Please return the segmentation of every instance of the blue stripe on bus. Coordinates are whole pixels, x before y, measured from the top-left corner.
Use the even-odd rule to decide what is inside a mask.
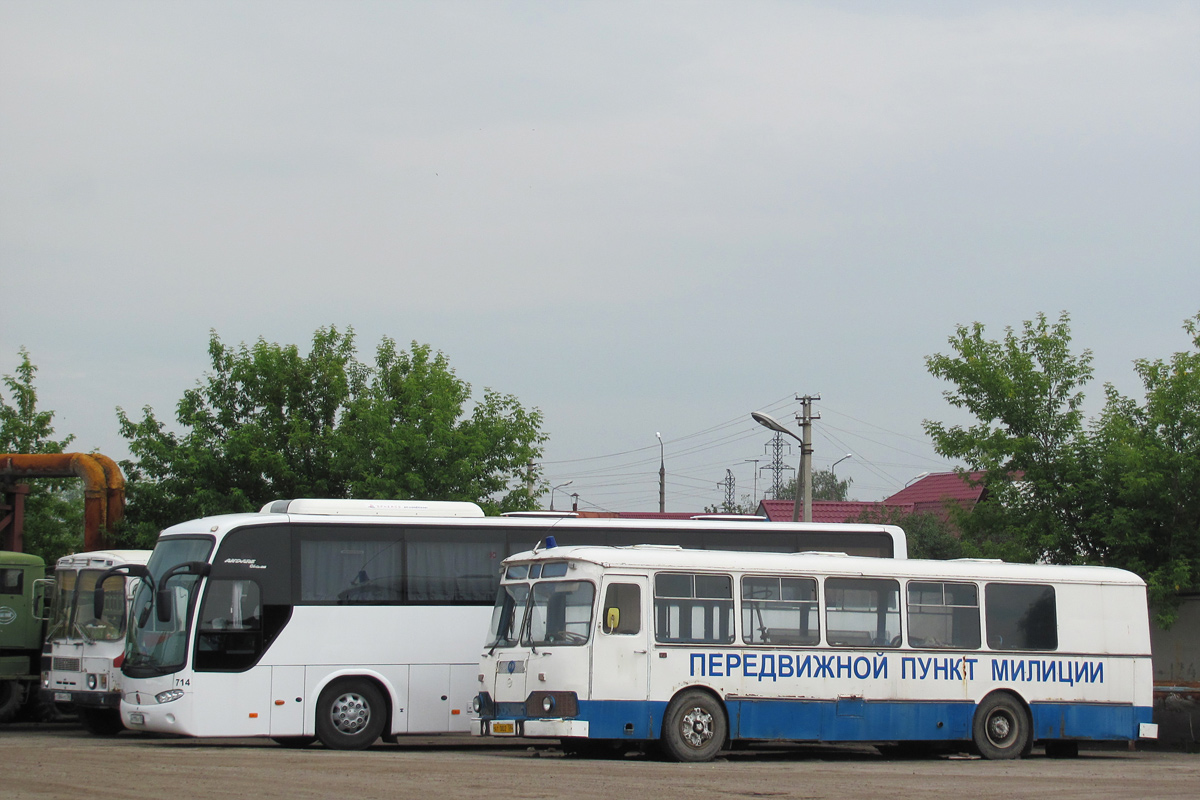
[[[816,741],[970,740],[976,704],[969,701],[865,701],[860,698],[844,698],[836,701],[787,699],[726,699],[732,739]],[[1062,703],[1032,703],[1034,739],[1137,740],[1139,724],[1152,721],[1152,708],[1115,704]],[[619,739],[659,739],[667,703],[644,701],[580,701],[578,719],[588,720],[590,738]]]
[[[1138,739],[1139,723],[1152,723],[1152,708],[1127,705],[1109,705],[1074,703],[1031,703],[1035,739],[1076,739],[1113,740]]]
[[[833,701],[748,699],[726,701],[735,738],[843,741],[869,741],[903,739],[932,740],[970,738],[975,704],[970,702],[865,702],[860,697]]]

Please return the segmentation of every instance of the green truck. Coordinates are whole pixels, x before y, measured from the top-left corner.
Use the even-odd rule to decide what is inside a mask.
[[[42,558],[29,554],[0,551],[0,723],[8,722],[15,718],[25,704],[37,700],[40,677],[40,668],[45,636],[47,586],[51,583],[45,579],[45,564]]]

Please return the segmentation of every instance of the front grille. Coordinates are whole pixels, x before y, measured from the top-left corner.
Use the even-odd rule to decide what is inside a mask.
[[[526,701],[524,709],[526,717],[531,718],[558,717],[572,717],[578,715],[578,704],[576,692],[557,692],[535,691],[530,694]],[[553,706],[549,712],[544,709],[543,700],[550,696],[553,700]]]
[[[81,662],[79,658],[73,657],[54,657],[52,660],[52,669],[56,671],[71,672],[81,672]]]

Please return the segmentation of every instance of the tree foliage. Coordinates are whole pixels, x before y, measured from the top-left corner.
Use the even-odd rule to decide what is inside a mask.
[[[1055,324],[1041,316],[998,340],[985,338],[983,326],[959,327],[950,342],[955,354],[928,357],[929,372],[955,384],[945,395],[950,404],[972,413],[977,423],[965,427],[928,421],[924,425],[940,455],[964,461],[970,471],[983,471],[984,497],[972,512],[955,517],[969,549],[1010,560],[1044,560],[1061,563],[1097,563],[1128,568],[1146,578],[1160,622],[1170,624],[1178,592],[1200,587],[1200,315],[1184,323],[1196,350],[1176,353],[1170,360],[1137,360],[1134,366],[1146,389],[1142,404],[1106,386],[1106,405],[1097,421],[1082,418],[1083,387],[1092,376],[1090,351],[1072,353],[1068,316],[1064,313]]]
[[[926,512],[910,513],[894,507],[879,505],[864,509],[854,521],[861,523],[897,525],[906,533],[909,559],[950,559],[979,555],[969,544],[961,540],[950,523],[937,515]]]
[[[443,354],[414,341],[410,352],[397,349],[393,341],[384,337],[371,364],[357,360],[353,330],[317,329],[307,356],[295,346],[258,341],[253,345],[227,346],[212,332],[208,347],[212,370],[179,400],[175,418],[181,432],[170,431],[147,406],[137,421],[118,408],[119,425],[136,460],[124,463],[130,486],[129,518],[134,523],[155,528],[207,514],[254,510],[273,499],[302,497],[340,497],[477,501],[493,512],[528,507],[534,499],[525,483],[545,441],[538,409],[525,410],[515,397],[487,389],[471,408],[471,386],[456,376]]]
[[[23,533],[25,551],[40,556],[49,563],[80,548],[83,532],[83,505],[82,488],[78,480],[60,479],[38,479],[29,482],[30,492],[25,499],[25,515]],[[39,410],[37,393],[34,380],[37,370],[24,347],[19,349],[20,361],[14,374],[4,374],[3,383],[11,402],[0,391],[0,452],[30,454],[62,453],[74,440],[73,434],[61,439],[55,439],[53,423],[54,412]]]
[[[1100,468],[1088,533],[1102,559],[1133,570],[1146,577],[1152,602],[1169,612],[1179,591],[1200,589],[1200,314],[1186,321],[1184,327],[1191,339],[1193,350],[1177,352],[1168,360],[1137,360],[1134,366],[1144,386],[1144,400],[1140,405],[1108,385],[1106,409],[1094,432],[1093,450]]]
[[[1090,350],[1077,355],[1070,350],[1069,316],[1064,312],[1055,324],[1040,313],[1035,321],[1026,321],[1019,333],[1008,327],[1002,340],[987,339],[983,325],[959,326],[949,341],[955,355],[934,354],[926,359],[929,372],[956,385],[944,394],[949,404],[969,411],[978,421],[970,426],[948,426],[926,420],[925,427],[938,453],[984,473],[983,482],[992,505],[962,522],[965,532],[997,541],[1007,557],[1072,563],[1085,543],[1079,535],[1079,498],[1072,496],[1087,465],[1086,433],[1082,418],[1083,387],[1092,377]]]
[[[849,488],[853,481],[852,477],[842,480],[836,478],[836,473],[831,470],[817,470],[812,473],[812,499],[826,501],[847,501]],[[776,499],[791,500],[796,498],[798,481],[793,477],[785,483]]]

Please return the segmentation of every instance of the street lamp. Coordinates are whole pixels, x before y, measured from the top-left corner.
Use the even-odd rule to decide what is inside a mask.
[[[848,454],[835,461],[831,467],[831,474],[835,473],[836,467],[841,462],[853,457],[853,454]]]
[[[799,490],[800,478],[803,477],[804,494],[805,522],[811,522],[811,501],[809,493],[811,489],[810,465],[808,458],[810,451],[804,439],[791,431],[769,415],[759,412],[752,412],[751,416],[755,421],[771,430],[788,435],[800,442],[801,448],[800,470],[798,474],[798,482],[796,496],[794,501],[792,522],[797,522],[800,518],[801,499]]]
[[[913,483],[930,475],[930,472],[927,471],[920,473],[907,481],[904,486],[906,488]]]
[[[660,445],[659,496],[659,513],[665,513],[665,449],[660,431],[655,433]]]
[[[554,495],[557,490],[563,488],[572,484],[573,480],[552,487],[550,511],[554,511]]]

